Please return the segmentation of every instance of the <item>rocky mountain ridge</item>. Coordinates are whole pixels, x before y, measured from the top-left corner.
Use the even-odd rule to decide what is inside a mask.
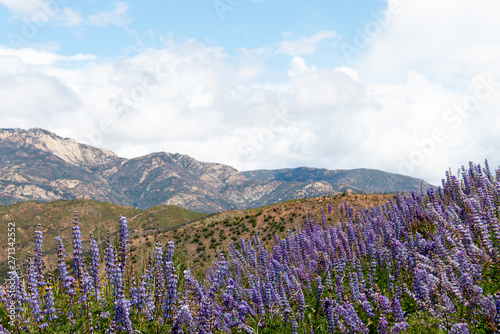
[[[393,193],[397,191],[407,192],[431,186],[415,178],[368,169],[344,170],[332,170],[309,168],[284,169],[269,171],[251,171],[241,172],[228,165],[202,162],[183,154],[161,152],[131,159],[122,158],[110,151],[79,143],[70,138],[62,138],[51,132],[38,128],[29,130],[15,129],[0,129],[0,205],[6,205],[28,200],[45,201],[84,198],[131,206],[142,209],[160,205],[176,205],[199,212],[213,212],[262,206],[289,199],[330,195],[345,191],[372,193]]]

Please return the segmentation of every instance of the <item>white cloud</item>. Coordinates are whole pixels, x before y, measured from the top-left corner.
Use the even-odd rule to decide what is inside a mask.
[[[14,57],[20,60],[26,64],[35,65],[50,65],[55,63],[59,61],[83,61],[94,60],[96,57],[93,55],[87,55],[79,54],[71,56],[64,56],[60,55],[47,51],[30,48],[17,49],[5,48],[0,47],[0,57]]]
[[[231,163],[242,169],[291,166],[301,164],[329,167],[342,167],[350,148],[359,146],[365,139],[366,129],[360,126],[358,137],[345,123],[354,124],[361,113],[358,108],[372,108],[364,101],[365,89],[340,69],[318,69],[309,66],[300,58],[294,58],[295,75],[281,84],[265,84],[260,81],[265,67],[231,63],[221,49],[202,45],[192,41],[181,43],[173,43],[161,50],[146,50],[136,56],[119,61],[102,61],[71,68],[57,67],[57,54],[45,55],[46,60],[34,62],[33,58],[42,59],[41,54],[31,57],[32,50],[20,50],[17,59],[23,60],[16,72],[2,77],[5,87],[3,98],[7,101],[0,117],[0,122],[7,127],[19,126],[26,127],[41,126],[90,144],[107,148],[129,157],[156,151],[182,152],[201,160]],[[352,143],[341,144],[344,136],[355,139]],[[12,57],[0,57],[0,64],[4,64]]]
[[[396,13],[392,15],[387,26],[372,40],[371,46],[364,54],[356,65],[365,76],[374,80],[404,80],[406,74],[412,70],[416,70],[434,80],[446,82],[460,80],[460,84],[466,85],[469,78],[481,72],[499,71],[500,67],[498,60],[500,55],[500,46],[498,42],[500,25],[497,14],[500,10],[500,3],[493,0],[480,0],[472,2],[465,0],[449,0],[435,1],[429,0],[409,1]],[[401,0],[389,0],[395,4]]]
[[[123,156],[131,157],[156,151],[181,152],[201,160],[230,163],[241,169],[294,167],[302,165],[329,168],[367,167],[410,174],[438,184],[448,167],[454,169],[470,160],[480,163],[486,156],[494,167],[499,163],[500,89],[499,51],[496,35],[500,27],[493,19],[495,4],[488,0],[481,0],[472,7],[465,1],[432,2],[420,0],[393,17],[389,23],[353,63],[335,68],[320,68],[300,57],[335,35],[322,32],[303,39],[261,49],[261,54],[245,50],[236,58],[231,58],[220,48],[207,46],[192,40],[177,43],[168,40],[164,49],[148,49],[132,57],[115,60],[76,61],[92,59],[86,55],[63,57],[51,51],[0,49],[0,97],[3,105],[0,122],[5,127],[45,127],[84,142],[113,150]],[[271,83],[262,79],[269,71],[261,59],[279,51],[291,56],[288,75]],[[65,61],[73,61],[72,68],[58,64]]]
[[[303,58],[297,56],[292,58],[291,65],[292,69],[288,70],[288,75],[291,77],[298,75],[302,73],[310,71],[309,70],[309,69]]]
[[[0,121],[5,127],[44,127],[87,143],[113,150],[123,156],[131,157],[156,151],[178,152],[188,154],[200,160],[230,163],[241,169],[293,167],[302,165],[330,168],[369,167],[398,172],[404,159],[408,160],[411,153],[432,138],[436,129],[442,129],[447,139],[430,147],[423,164],[416,164],[408,173],[436,182],[448,167],[465,158],[476,159],[498,153],[496,147],[483,138],[487,136],[497,137],[496,128],[500,123],[494,107],[500,105],[498,96],[492,96],[458,125],[443,118],[444,111],[455,103],[462,101],[476,90],[478,79],[472,80],[468,92],[454,92],[416,72],[410,72],[402,84],[365,84],[356,79],[354,70],[349,68],[316,69],[299,57],[292,58],[289,79],[277,84],[263,84],[260,78],[266,68],[232,63],[221,49],[188,41],[181,43],[171,43],[162,50],[146,50],[136,56],[117,61],[83,62],[81,66],[67,68],[56,65],[64,56],[28,49],[8,52],[1,49],[0,68],[10,68],[10,72],[1,71],[0,82],[3,105]],[[486,128],[481,120],[485,115],[490,119]],[[66,59],[86,59],[87,56],[73,56]]]
[[[84,21],[84,19],[81,14],[80,11],[67,7],[64,8],[64,13],[63,18],[62,20],[64,25],[71,26],[81,26]]]
[[[124,26],[131,22],[131,19],[128,15],[128,4],[124,2],[115,2],[113,5],[114,9],[110,11],[106,11],[100,12],[96,14],[88,16],[88,22],[93,25],[98,26],[106,27],[110,25]]]
[[[81,25],[83,19],[78,11],[68,7],[62,7],[58,2],[43,0],[25,0],[21,1],[17,0],[0,0],[0,4],[5,6],[13,13],[15,18],[40,24],[46,24],[49,22],[56,22],[71,26],[76,26]]]
[[[409,130],[398,137],[399,147],[391,151],[391,156],[397,156],[401,160],[396,171],[407,170],[415,175],[439,180],[450,166],[454,169],[472,159],[478,163],[488,156],[493,167],[500,163],[499,151],[492,143],[500,141],[500,136],[491,128],[500,122],[498,114],[500,90],[500,46],[498,42],[500,27],[496,14],[500,9],[500,3],[491,0],[467,1],[440,1],[420,0],[407,2],[397,14],[393,14],[387,26],[371,40],[370,46],[351,66],[355,68],[364,82],[368,83],[377,103],[383,106],[384,111],[395,115],[400,114],[398,125]],[[475,107],[465,112],[463,105],[475,100]],[[433,133],[444,133],[441,143],[433,139]],[[485,81],[491,80],[497,83],[481,84],[478,77]],[[389,0],[393,4],[402,2],[398,0]],[[385,124],[379,124],[376,128],[382,128]]]
[[[253,49],[248,49],[243,48],[239,51],[245,55],[252,55],[260,58],[264,58],[278,54],[287,56],[296,57],[315,53],[322,42],[329,40],[333,40],[337,37],[335,31],[324,30],[307,37],[303,37],[295,39],[291,39],[292,33],[287,31],[282,33],[282,35],[285,40],[274,44],[267,45]]]
[[[311,36],[297,39],[293,40],[288,40],[281,42],[276,45],[276,53],[284,54],[290,56],[296,56],[310,54],[314,53],[316,51],[318,44],[326,40],[331,40],[335,38],[336,34],[334,31],[320,31]]]
[[[9,8],[9,10],[16,14],[25,15],[29,17],[44,9],[48,7],[47,1],[43,0],[25,0],[21,1],[17,0],[0,0],[0,3]]]

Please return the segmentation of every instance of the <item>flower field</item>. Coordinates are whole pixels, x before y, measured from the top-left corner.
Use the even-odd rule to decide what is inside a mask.
[[[422,193],[399,195],[382,206],[356,211],[346,203],[340,209],[344,219],[332,224],[327,220],[333,208],[326,206],[321,217],[306,217],[302,228],[281,239],[276,235],[272,249],[264,247],[258,235],[231,244],[228,250],[219,250],[217,258],[201,276],[191,272],[185,261],[176,254],[174,241],[155,245],[144,272],[136,272],[129,258],[130,244],[126,217],[120,217],[118,239],[113,241],[110,235],[102,250],[92,234],[82,237],[78,218],[73,223],[73,245],[64,245],[62,239],[56,237],[58,263],[43,263],[43,235],[39,228],[35,234],[33,252],[28,259],[26,269],[12,268],[7,281],[0,289],[0,333],[327,333],[500,333],[500,168],[492,174],[486,161],[484,166],[471,164],[456,176],[447,172],[441,187]],[[90,254],[82,252],[82,238],[90,243]],[[68,262],[65,248],[73,249]]]

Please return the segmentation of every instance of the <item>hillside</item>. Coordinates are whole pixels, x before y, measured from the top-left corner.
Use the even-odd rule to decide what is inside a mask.
[[[7,236],[7,223],[15,223],[16,229],[16,258],[21,259],[25,258],[28,252],[33,253],[33,239],[37,225],[41,224],[44,241],[44,252],[47,257],[47,263],[54,263],[55,255],[55,236],[61,236],[68,251],[72,251],[72,222],[75,211],[80,222],[82,238],[84,242],[88,242],[89,232],[93,233],[97,240],[104,241],[108,230],[114,235],[117,230],[117,222],[120,216],[127,216],[131,234],[152,234],[204,217],[205,214],[194,212],[175,206],[157,206],[146,210],[142,210],[118,205],[90,200],[70,200],[45,203],[35,202],[25,202],[7,206],[0,206],[0,213],[0,235]],[[7,252],[0,252],[0,277],[4,276],[6,271],[5,264]],[[7,238],[0,238],[0,248],[7,249]]]
[[[190,268],[195,272],[199,273],[215,259],[217,251],[226,252],[229,247],[230,242],[238,243],[241,238],[246,239],[251,238],[257,231],[264,246],[269,250],[274,243],[274,234],[282,238],[286,235],[288,230],[295,231],[302,227],[306,218],[310,217],[319,223],[318,219],[323,211],[325,215],[325,223],[331,225],[343,220],[340,213],[340,208],[344,202],[358,210],[364,210],[384,204],[395,195],[369,194],[342,194],[338,195],[314,198],[291,200],[263,207],[244,210],[234,210],[210,215],[189,224],[183,225],[160,234],[138,236],[137,234],[132,237],[132,262],[136,264],[140,270],[143,269],[148,252],[152,252],[156,241],[164,245],[171,240],[175,241],[177,255],[184,257]],[[330,205],[331,211],[327,210]]]
[[[242,238],[249,238],[257,232],[266,248],[272,246],[274,233],[283,238],[289,229],[294,231],[303,224],[306,217],[320,217],[323,209],[328,225],[341,220],[340,207],[345,201],[357,209],[365,209],[385,203],[392,195],[369,194],[365,195],[351,194],[343,194],[330,197],[326,197],[291,200],[263,207],[244,210],[234,210],[208,215],[194,212],[175,206],[158,206],[146,210],[142,210],[89,200],[56,201],[48,203],[26,202],[0,208],[0,219],[5,222],[16,222],[16,257],[23,260],[29,252],[33,253],[33,238],[37,224],[41,223],[44,241],[44,252],[46,263],[55,263],[56,259],[54,236],[62,236],[69,259],[72,251],[72,228],[73,214],[77,212],[85,251],[89,251],[88,240],[91,231],[99,242],[104,242],[109,228],[114,241],[117,237],[117,222],[120,215],[126,216],[129,223],[129,230],[131,241],[131,259],[134,264],[142,269],[149,252],[153,251],[156,242],[161,242],[164,246],[170,239],[175,241],[178,254],[184,256],[192,269],[199,272],[214,259],[217,251],[226,251],[231,241],[236,243]],[[5,266],[6,254],[2,253],[0,257],[0,278],[4,277],[6,270]],[[7,224],[1,224],[0,235],[4,235]],[[0,240],[0,247],[6,248],[6,238]],[[332,211],[328,212],[329,203]]]
[[[0,129],[0,205],[6,205],[27,201],[47,201],[78,199],[89,199],[142,209],[146,209],[158,205],[174,205],[198,212],[210,213],[259,207],[292,199],[333,195],[343,192],[366,193],[383,193],[408,192],[429,188],[429,184],[415,178],[371,169],[335,170],[304,168],[241,172],[230,166],[219,163],[201,162],[184,154],[159,152],[131,159],[122,158],[110,151],[79,143],[70,138],[63,138],[43,129]]]

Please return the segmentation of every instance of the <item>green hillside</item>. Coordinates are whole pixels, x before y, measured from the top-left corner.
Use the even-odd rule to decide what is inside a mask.
[[[88,242],[89,232],[93,233],[98,240],[104,241],[108,230],[114,235],[117,230],[119,216],[127,216],[129,224],[130,234],[155,234],[183,224],[207,216],[204,214],[195,212],[175,206],[157,206],[144,210],[108,203],[81,199],[79,200],[69,200],[44,203],[36,202],[24,202],[8,206],[0,206],[0,237],[0,248],[7,251],[7,223],[15,223],[16,229],[16,236],[15,255],[17,259],[24,259],[28,253],[33,251],[33,239],[37,225],[41,223],[44,241],[44,253],[46,257],[47,263],[54,263],[55,253],[55,236],[61,236],[69,253],[72,249],[72,222],[75,211],[78,216],[83,240]],[[0,252],[0,278],[5,278],[7,252]]]

